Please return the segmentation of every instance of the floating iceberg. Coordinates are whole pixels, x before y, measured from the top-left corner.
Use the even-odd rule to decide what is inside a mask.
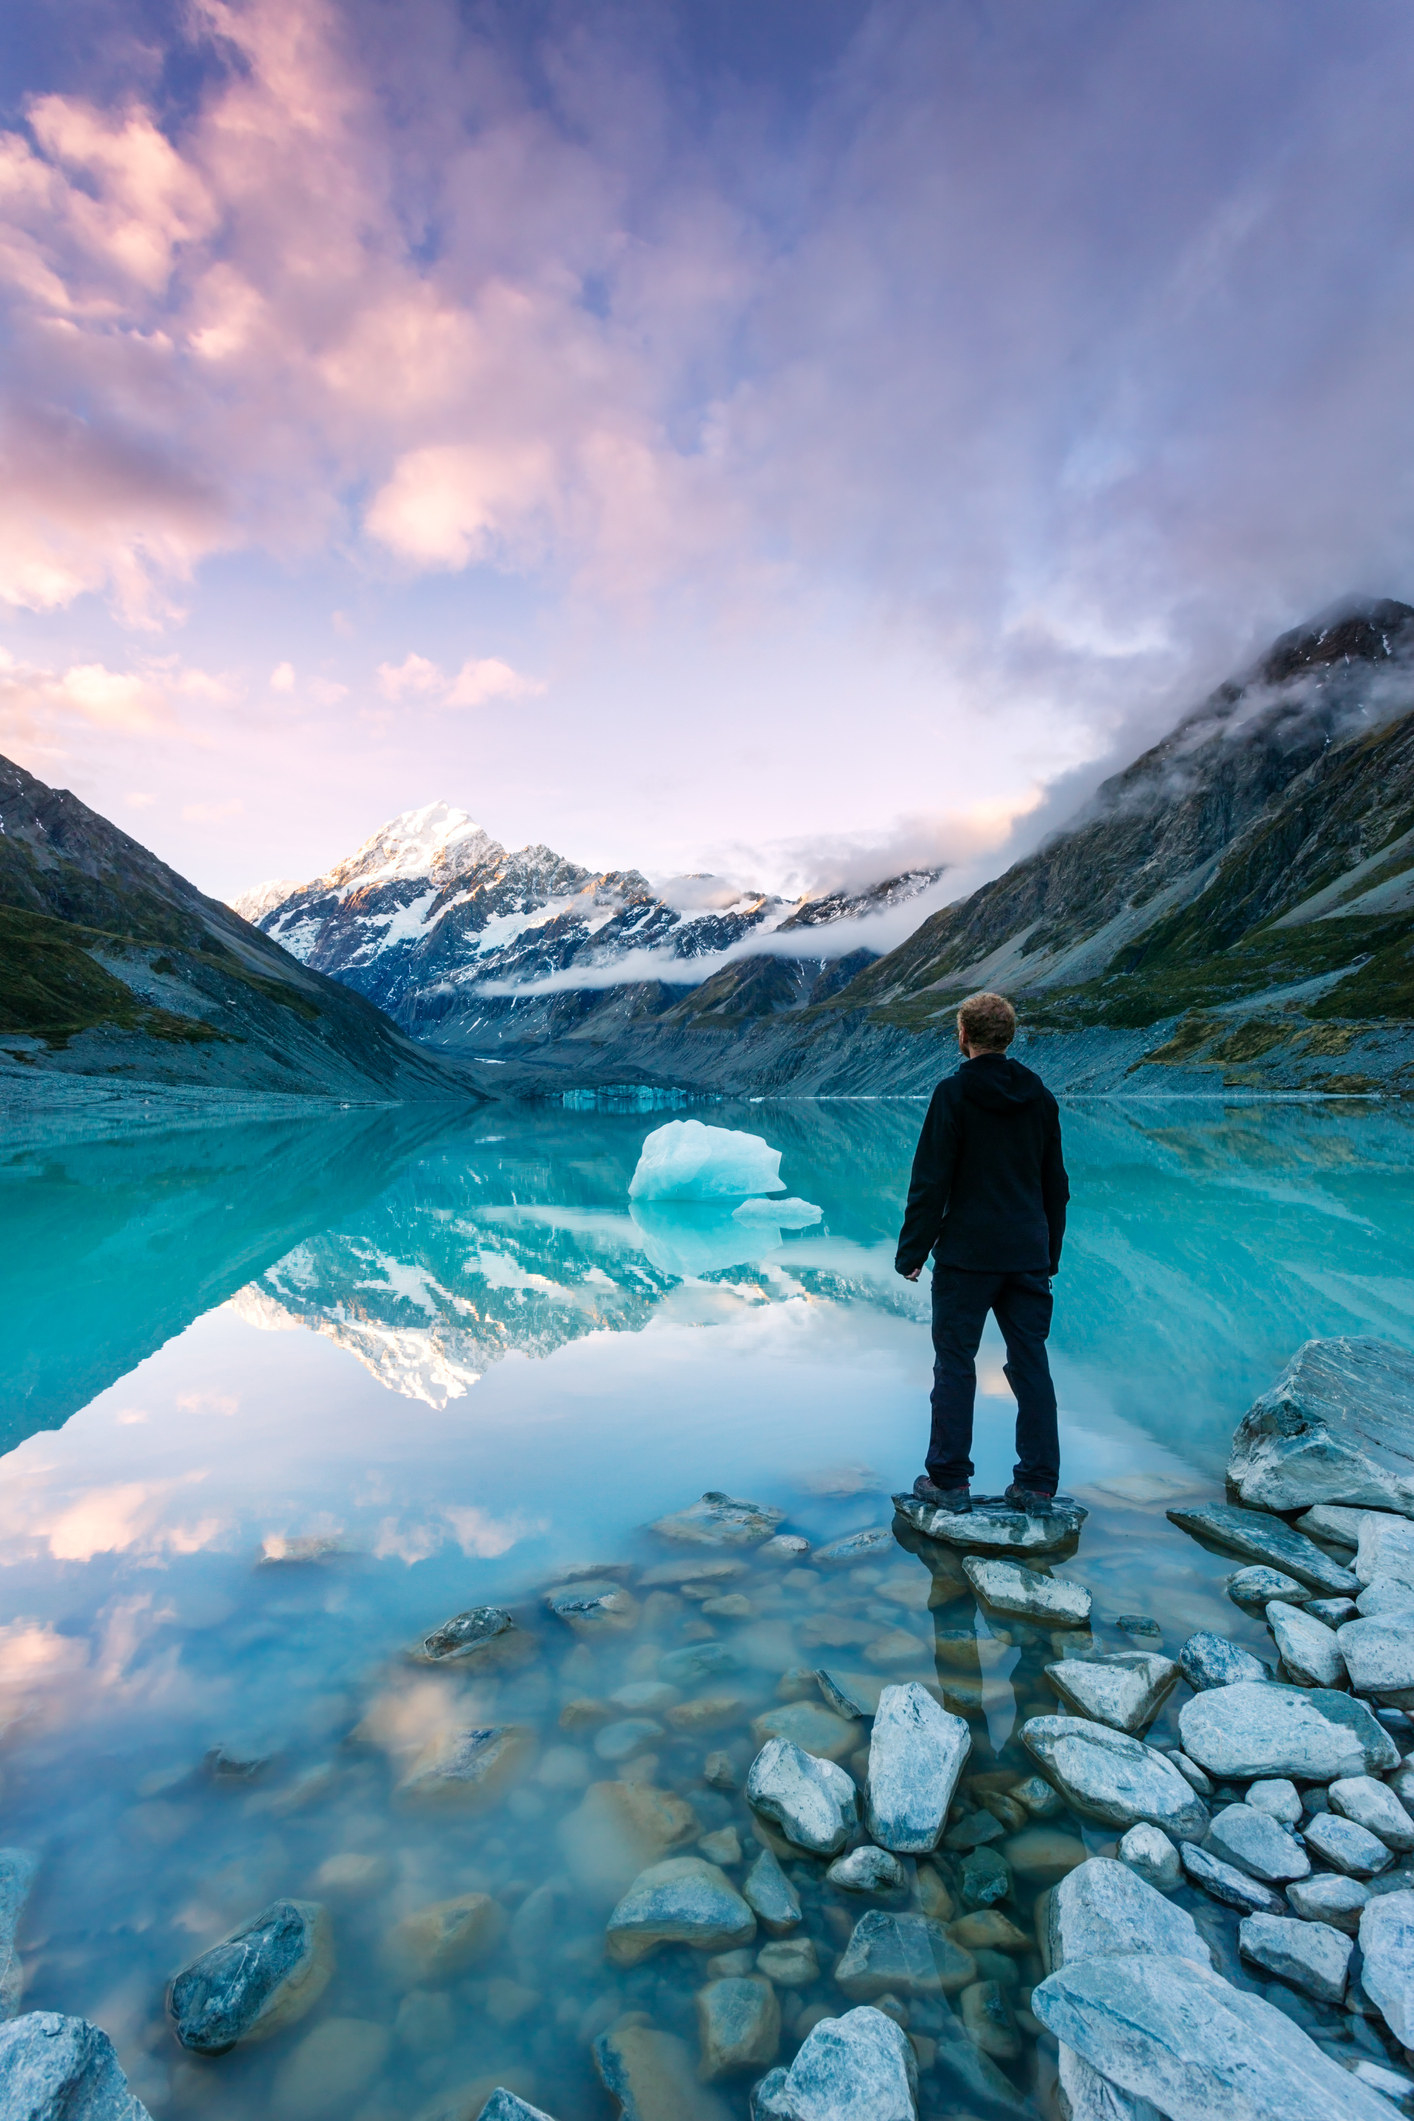
[[[782,1155],[758,1135],[712,1126],[691,1119],[669,1122],[647,1135],[628,1190],[631,1199],[661,1201],[701,1201],[782,1192],[786,1190],[778,1172]]]

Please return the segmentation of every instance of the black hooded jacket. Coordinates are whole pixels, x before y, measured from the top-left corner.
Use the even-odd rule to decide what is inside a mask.
[[[963,1063],[933,1094],[915,1155],[905,1217],[896,1254],[896,1270],[906,1275],[921,1267],[931,1250],[937,1265],[985,1271],[1056,1273],[1059,1263],[1069,1196],[1057,1102],[1036,1074],[1003,1054],[984,1054]]]

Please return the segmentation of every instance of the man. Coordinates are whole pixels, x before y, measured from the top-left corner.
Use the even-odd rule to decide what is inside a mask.
[[[924,1474],[913,1485],[916,1498],[955,1512],[970,1512],[975,1359],[988,1310],[996,1317],[1008,1351],[1004,1372],[1017,1400],[1016,1467],[1004,1500],[1033,1514],[1048,1512],[1060,1478],[1056,1402],[1045,1346],[1052,1315],[1051,1279],[1059,1266],[1069,1194],[1056,1101],[1037,1075],[1005,1054],[1016,1032],[1016,1013],[1005,997],[982,991],[963,1002],[957,1017],[962,1066],[935,1088],[919,1141],[896,1258],[896,1271],[915,1282],[930,1251],[933,1255],[932,1334],[935,1354],[931,1437]]]

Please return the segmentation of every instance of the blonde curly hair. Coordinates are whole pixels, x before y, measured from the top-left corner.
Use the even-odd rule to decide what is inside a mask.
[[[1014,1038],[1017,1026],[1016,1013],[1011,1003],[1002,995],[982,990],[966,998],[959,1008],[957,1021],[960,1039],[966,1044],[991,1052],[1003,1052]]]

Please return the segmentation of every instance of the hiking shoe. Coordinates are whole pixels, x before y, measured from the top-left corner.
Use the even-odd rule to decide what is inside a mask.
[[[1006,1490],[1002,1499],[1009,1508],[1033,1516],[1044,1516],[1052,1514],[1054,1498],[1052,1493],[1030,1489],[1013,1482]]]
[[[945,1510],[953,1514],[969,1514],[972,1508],[970,1489],[966,1486],[954,1489],[944,1489],[936,1485],[925,1473],[916,1478],[913,1488],[914,1498],[932,1507]]]

